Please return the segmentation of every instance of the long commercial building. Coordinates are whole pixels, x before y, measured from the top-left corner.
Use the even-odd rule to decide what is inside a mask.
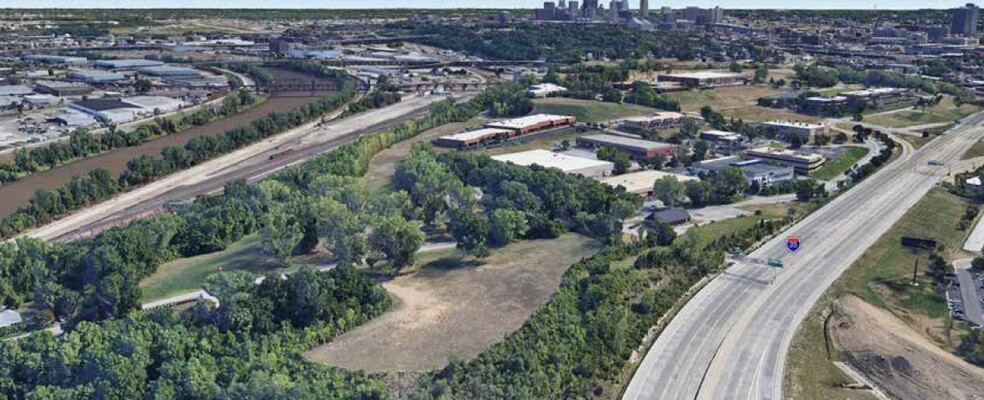
[[[595,149],[605,147],[613,148],[628,153],[631,158],[639,159],[650,158],[659,155],[669,156],[673,155],[677,148],[674,144],[663,143],[646,140],[607,134],[588,135],[590,136],[577,137],[576,142],[577,146],[586,148]]]
[[[751,158],[758,158],[789,166],[794,168],[796,173],[804,175],[821,167],[826,161],[825,157],[819,154],[799,152],[786,149],[780,149],[765,147],[753,149],[748,150],[746,154]]]
[[[500,155],[491,157],[495,160],[522,166],[528,166],[537,165],[547,168],[556,168],[566,173],[581,175],[587,177],[602,177],[611,175],[614,168],[614,164],[607,161],[578,157],[570,156],[545,150],[532,150],[530,151],[520,152]]]
[[[434,142],[435,145],[454,148],[465,148],[479,146],[493,142],[510,138],[515,137],[515,131],[509,129],[491,128],[484,128],[477,130],[439,137]]]
[[[826,125],[789,121],[770,121],[762,124],[762,126],[771,131],[778,136],[789,138],[796,137],[800,138],[802,142],[807,142],[812,137],[820,135],[827,135],[830,129]]]
[[[508,129],[514,131],[518,134],[524,134],[543,129],[576,124],[577,119],[573,116],[567,116],[547,114],[536,114],[528,116],[506,120],[486,123],[484,126],[488,128]]]
[[[651,130],[666,129],[680,126],[686,117],[681,113],[667,111],[669,112],[659,112],[648,116],[632,117],[625,118],[621,124],[626,129],[634,131]]]
[[[698,71],[694,72],[682,73],[661,74],[657,77],[659,82],[678,82],[684,86],[692,89],[699,88],[710,88],[728,86],[737,86],[746,84],[750,80],[748,74],[744,73],[723,72],[715,71]]]
[[[846,92],[841,94],[848,99],[848,104],[855,107],[863,105],[868,108],[878,109],[887,106],[911,102],[916,100],[916,96],[910,90],[902,88],[872,88],[868,89]]]

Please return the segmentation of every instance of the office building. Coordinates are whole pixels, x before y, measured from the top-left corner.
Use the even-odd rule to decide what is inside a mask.
[[[625,118],[621,123],[622,127],[628,130],[633,131],[653,130],[666,129],[680,126],[685,118],[683,114],[676,112],[659,112],[652,115],[646,116]]]
[[[598,0],[584,0],[581,16],[585,18],[592,19],[598,17]]]
[[[810,138],[820,135],[825,135],[829,133],[829,127],[825,125],[791,121],[782,121],[778,120],[761,123],[766,130],[771,131],[774,135],[788,139],[793,137],[797,137],[804,143],[810,140]]]
[[[979,17],[979,8],[975,5],[969,2],[965,7],[953,9],[951,12],[951,18],[950,33],[954,35],[975,36],[977,32],[977,28]]]
[[[859,108],[863,107],[877,109],[902,103],[912,102],[916,100],[916,96],[908,89],[902,88],[871,88],[867,89],[847,92],[840,94],[848,99],[848,105],[852,107]]]
[[[795,168],[787,165],[779,165],[771,164],[762,159],[758,158],[743,159],[737,156],[730,156],[715,159],[702,161],[693,163],[688,169],[692,174],[699,175],[707,175],[717,173],[727,168],[731,167],[738,168],[746,176],[746,181],[750,184],[757,182],[760,187],[766,187],[770,185],[795,179]]]
[[[724,11],[719,7],[717,7],[706,9],[691,6],[684,9],[683,12],[683,19],[687,20],[697,25],[705,25],[722,23],[724,19]]]
[[[813,115],[833,116],[839,114],[845,110],[848,104],[848,98],[844,96],[836,96],[830,97],[820,96],[806,97],[801,104],[801,111],[806,114]]]
[[[777,163],[783,165],[793,167],[796,173],[805,175],[819,168],[825,163],[826,159],[822,155],[811,153],[798,152],[793,150],[762,147],[746,151],[749,158],[757,158]]]
[[[697,72],[662,74],[658,75],[658,82],[677,82],[686,87],[691,89],[720,87],[725,86],[733,86],[744,85],[750,80],[748,74],[742,73],[711,71],[695,71]]]
[[[649,1],[647,0],[640,0],[640,4],[639,13],[642,18],[647,19],[648,19],[649,15]]]
[[[577,146],[585,148],[594,149],[605,147],[616,149],[628,153],[631,158],[638,159],[650,158],[659,155],[669,156],[673,155],[677,148],[674,144],[663,143],[628,137],[606,134],[599,134],[580,137],[576,139]]]
[[[739,143],[743,140],[742,135],[737,133],[717,130],[708,130],[700,132],[700,138],[703,140],[715,143],[727,144],[731,145]]]
[[[522,166],[527,166],[538,165],[545,168],[556,168],[568,174],[575,174],[593,178],[607,176],[611,175],[614,168],[614,164],[607,161],[578,157],[570,156],[545,150],[529,150],[531,151],[519,152],[493,156],[492,159],[499,161]]]

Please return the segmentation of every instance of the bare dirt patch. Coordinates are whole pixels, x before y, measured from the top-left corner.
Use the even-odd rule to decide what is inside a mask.
[[[397,278],[383,285],[396,301],[392,310],[331,342],[311,350],[305,355],[313,361],[354,370],[381,371],[423,371],[444,367],[451,358],[463,360],[471,359],[521,326],[532,313],[547,302],[559,286],[562,277],[569,266],[601,248],[598,242],[580,235],[568,234],[557,239],[520,242],[495,251],[490,257],[481,261],[453,252],[427,263],[417,273]]]
[[[861,370],[884,391],[901,399],[984,399],[984,370],[967,363],[958,357],[938,347],[897,317],[854,296],[845,296],[839,300],[841,312],[834,316],[829,326],[831,336],[837,347],[843,350],[847,359],[856,367]]]

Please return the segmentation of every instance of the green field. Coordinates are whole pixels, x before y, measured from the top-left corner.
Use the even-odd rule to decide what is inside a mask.
[[[962,157],[962,161],[963,160],[984,156],[984,142],[975,142]]]
[[[811,173],[811,178],[822,180],[829,180],[838,177],[869,153],[869,149],[865,147],[850,147],[846,151],[836,158],[828,161],[823,167]]]
[[[145,301],[154,300],[192,291],[201,288],[208,276],[219,271],[226,271],[245,270],[259,274],[279,267],[279,262],[262,252],[262,244],[258,235],[252,235],[230,246],[226,250],[194,257],[178,259],[159,266],[156,272],[141,282],[142,297]]]
[[[883,114],[876,113],[865,118],[865,122],[892,128],[902,128],[921,125],[951,122],[964,117],[980,110],[976,105],[966,104],[957,107],[952,98],[948,96],[943,99],[939,105],[928,107],[924,111],[922,108],[914,109],[911,108],[901,111]]]
[[[793,340],[787,365],[786,387],[790,388],[788,398],[807,399],[837,399],[858,398],[855,393],[838,388],[837,384],[847,379],[830,362],[840,359],[835,351],[832,360],[821,356],[827,351],[823,330],[823,314],[830,306],[832,300],[846,294],[853,294],[873,305],[884,308],[915,325],[915,329],[926,334],[942,347],[950,346],[935,328],[943,325],[946,312],[946,300],[938,295],[929,277],[925,275],[929,252],[903,248],[899,242],[901,236],[935,237],[945,249],[943,255],[948,261],[967,256],[960,250],[966,233],[955,228],[968,205],[977,206],[962,198],[939,189],[934,189],[910,210],[835,282],[807,316]],[[916,261],[918,263],[917,286],[910,285]]]
[[[662,110],[626,103],[621,104],[589,100],[556,97],[539,99],[535,100],[535,113],[544,113],[576,116],[581,122],[605,123],[617,119],[633,116],[640,116],[649,115]]]
[[[177,259],[159,266],[156,272],[141,282],[142,298],[145,301],[155,300],[193,291],[202,287],[209,275],[221,271],[249,271],[259,276],[270,271],[281,270],[289,272],[301,266],[308,265],[317,266],[333,261],[332,257],[326,251],[292,257],[290,268],[285,269],[276,258],[265,253],[259,234],[252,234],[229,246],[225,250],[193,257]]]

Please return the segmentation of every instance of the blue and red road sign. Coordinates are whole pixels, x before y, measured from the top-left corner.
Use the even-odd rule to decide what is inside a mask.
[[[801,247],[801,242],[800,238],[793,236],[792,237],[788,237],[786,241],[786,248],[791,252],[797,252]]]

